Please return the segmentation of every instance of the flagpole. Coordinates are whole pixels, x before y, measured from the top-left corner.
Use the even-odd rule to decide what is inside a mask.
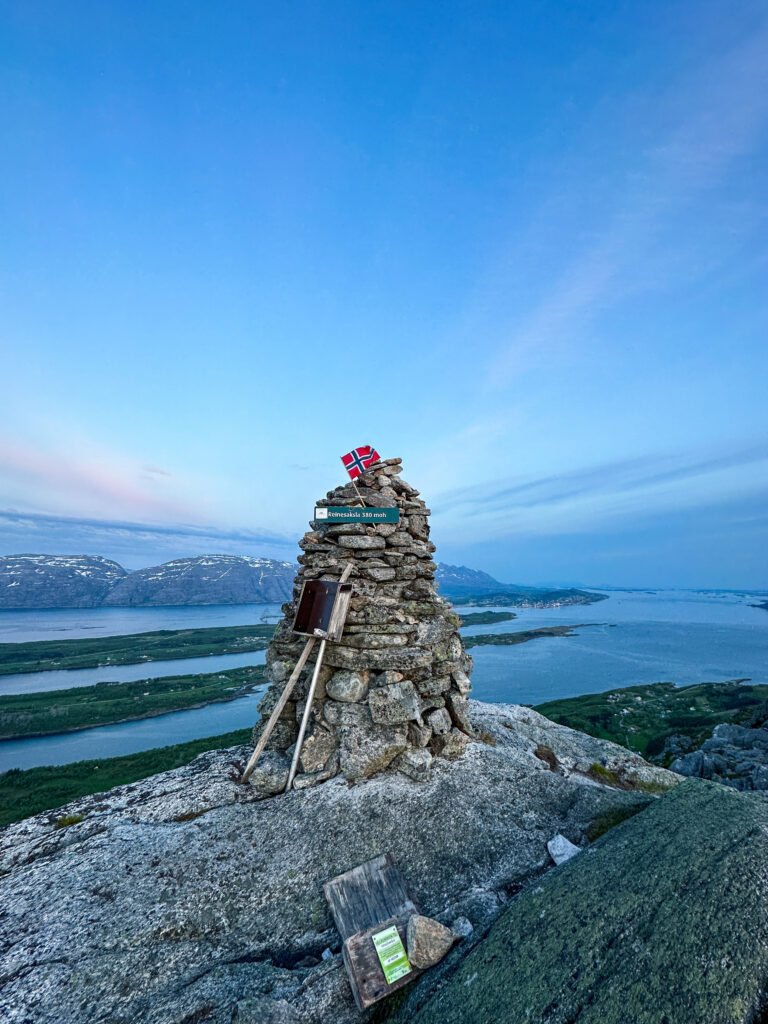
[[[360,492],[354,479],[352,479],[352,484],[362,507],[365,507],[365,503],[363,498]]]

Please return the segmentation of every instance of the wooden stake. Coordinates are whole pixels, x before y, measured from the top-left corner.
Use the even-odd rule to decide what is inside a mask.
[[[354,479],[352,479],[352,483],[361,505],[365,508],[365,503],[363,498],[360,492]]]
[[[307,697],[303,716],[286,787],[285,793],[291,789],[298,767],[300,755],[304,737],[311,713],[315,691],[327,641],[323,637],[321,643]],[[355,565],[351,562],[346,565],[339,582],[346,583]]]
[[[308,638],[303,651],[268,721],[250,758],[240,781],[244,783],[247,782],[255,767],[259,757],[263,751],[278,719],[287,702],[313,648],[317,638],[313,636]],[[351,562],[346,565],[339,582],[346,583],[355,565]]]
[[[327,641],[323,637],[318,653],[304,711],[292,762],[285,790],[286,793],[291,789],[298,765],[304,737],[311,713],[314,695]]]
[[[309,637],[298,661],[263,731],[241,778],[241,782],[245,783],[253,772],[259,757],[263,751],[281,713],[285,706],[316,641],[316,637]]]

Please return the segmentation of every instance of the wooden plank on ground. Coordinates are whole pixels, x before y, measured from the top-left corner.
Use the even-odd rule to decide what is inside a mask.
[[[346,939],[393,917],[407,917],[419,910],[408,895],[401,875],[389,854],[384,854],[324,883],[323,889],[342,940]]]
[[[393,925],[397,927],[402,943],[406,945],[407,921],[414,911],[403,915],[389,918],[351,936],[345,940],[342,949],[343,958],[357,1007],[361,1012],[376,1002],[408,984],[424,972],[411,964],[411,972],[390,984],[386,981],[373,940],[373,935]]]

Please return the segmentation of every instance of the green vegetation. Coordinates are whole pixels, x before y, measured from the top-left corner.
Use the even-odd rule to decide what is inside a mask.
[[[484,645],[498,645],[502,646],[520,644],[541,637],[559,637],[575,635],[574,630],[597,624],[593,623],[585,623],[576,625],[543,627],[536,629],[527,630],[510,633],[488,634],[480,634],[463,638],[465,648]]]
[[[606,599],[608,595],[582,591],[575,588],[556,590],[537,588],[511,587],[497,592],[483,592],[460,594],[455,591],[451,591],[451,600],[463,605],[487,606],[540,607],[551,607],[569,605],[585,605]]]
[[[148,717],[216,702],[232,700],[249,692],[264,681],[264,670],[261,665],[208,674],[186,675],[119,683],[100,683],[94,686],[4,696],[0,696],[0,739],[20,738],[72,731]]]
[[[615,806],[597,815],[588,826],[586,835],[589,842],[593,842],[611,829],[644,809],[644,803]]]
[[[54,827],[56,830],[68,827],[74,824],[78,824],[84,820],[84,816],[79,814],[75,814],[73,815],[66,815],[56,820]]]
[[[13,769],[0,775],[0,826],[51,809],[59,807],[79,797],[108,790],[113,787],[133,782],[186,764],[198,755],[208,750],[224,748],[248,742],[251,734],[250,728],[231,732],[167,747],[157,748],[115,758],[82,761],[59,766],[44,766],[25,770]]]
[[[164,630],[119,636],[0,644],[0,675],[63,669],[79,669],[112,666],[150,661],[247,652],[266,649],[276,627],[270,624],[179,630]]]
[[[593,779],[607,785],[619,786],[621,780],[617,772],[598,763],[593,763],[587,773]]]
[[[623,688],[598,694],[591,694],[537,705],[536,710],[554,721],[602,739],[607,739],[625,746],[649,758],[660,757],[667,737],[678,734],[689,736],[696,747],[710,736],[714,727],[720,723],[757,724],[768,719],[768,685],[752,685],[740,680],[723,683],[704,683],[678,688],[669,682]]]
[[[470,613],[462,616],[460,622],[461,627],[509,621],[516,617],[514,613],[506,612],[493,612],[488,611],[484,612]]]

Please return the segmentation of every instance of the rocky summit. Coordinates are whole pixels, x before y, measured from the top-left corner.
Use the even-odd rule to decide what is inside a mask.
[[[688,780],[528,887],[500,912],[487,934],[469,951],[467,943],[410,989],[392,1016],[384,1015],[389,1024],[487,1024],[498,1021],[526,1024],[763,1024],[768,1017],[768,799],[762,794],[739,792],[709,781]]]
[[[436,757],[429,780],[417,782],[394,768],[350,787],[341,775],[317,786],[265,798],[260,786],[239,783],[249,745],[205,753],[184,767],[102,793],[6,827],[0,836],[0,1020],[9,1024],[304,1024],[352,1024],[360,1020],[342,962],[339,937],[323,895],[322,883],[380,854],[391,853],[420,912],[465,936],[448,958],[464,954],[476,935],[526,888],[557,872],[546,845],[557,833],[587,851],[594,833],[657,802],[654,795],[678,779],[625,749],[554,724],[527,708],[470,702],[472,725],[479,736],[455,762]],[[617,879],[598,898],[610,903],[617,898]]]
[[[324,508],[363,504],[367,507],[398,509],[399,522],[378,524],[313,522],[301,541],[300,567],[295,579],[292,601],[283,606],[284,615],[266,655],[267,677],[272,684],[259,708],[263,717],[254,730],[254,743],[279,699],[307,641],[292,629],[303,585],[310,580],[338,580],[348,566],[353,592],[341,642],[328,644],[315,693],[311,724],[301,750],[299,787],[326,780],[340,772],[350,781],[372,776],[391,765],[414,779],[427,777],[433,757],[460,757],[473,733],[467,709],[472,659],[465,651],[458,631],[459,619],[435,588],[434,544],[429,541],[429,510],[415,489],[401,478],[401,459],[393,458],[377,462],[353,484],[338,487],[316,504]],[[314,663],[309,659],[269,741],[270,750],[287,755],[284,765],[274,758],[266,763],[278,778],[287,770],[287,757],[297,738],[299,720],[303,716]]]

